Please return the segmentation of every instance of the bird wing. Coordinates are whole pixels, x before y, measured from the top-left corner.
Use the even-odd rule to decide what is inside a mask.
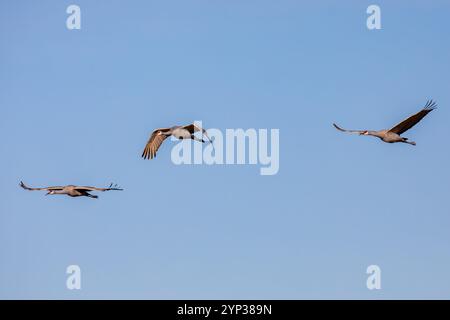
[[[146,145],[142,154],[143,159],[153,159],[156,155],[156,153],[165,139],[168,137],[160,133],[162,132],[170,130],[166,128],[162,128],[164,129],[156,129],[152,134]]]
[[[366,130],[350,130],[344,129],[340,127],[334,123],[333,124],[333,125],[337,130],[348,133],[360,134],[366,132]]]
[[[400,135],[410,129],[419,122],[430,112],[436,108],[436,103],[431,100],[428,100],[424,108],[422,110],[406,119],[395,126],[391,129],[389,131]]]
[[[187,130],[192,134],[199,131],[202,131],[202,134],[205,135],[208,140],[212,143],[212,141],[208,135],[206,130],[200,127],[195,125],[196,124],[190,124],[183,127],[183,128]]]
[[[41,188],[31,188],[27,186],[26,186],[21,180],[20,185],[23,189],[32,191],[45,190],[49,191],[52,190],[61,190],[65,187],[61,186],[56,186]]]
[[[196,124],[190,124],[182,127],[187,130],[192,134],[201,130],[205,130],[201,128],[200,127],[195,125]]]
[[[100,191],[104,192],[105,191],[109,191],[114,190],[123,191],[123,189],[117,187],[119,186],[116,184],[111,183],[111,184],[109,187],[105,188],[100,188],[89,186],[78,186],[74,187],[75,190],[82,191]]]

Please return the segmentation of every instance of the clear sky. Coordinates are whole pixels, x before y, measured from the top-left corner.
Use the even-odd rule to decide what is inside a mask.
[[[270,1],[266,0],[110,1],[0,1],[0,298],[63,299],[83,298],[165,299],[450,298],[450,210],[449,200],[450,37],[449,1]],[[273,176],[260,176],[258,166],[175,166],[170,160],[172,141],[162,146],[157,158],[147,162],[139,156],[153,128],[189,123],[200,119],[207,128],[280,128],[280,172]],[[405,135],[418,144],[385,144],[374,138],[346,135],[333,129],[332,122],[355,129],[381,129],[390,127],[421,108],[432,97],[439,107]],[[75,184],[105,186],[114,181],[126,190],[99,194],[99,199],[44,196],[44,192],[27,192],[18,186],[20,179],[32,186]],[[369,291],[366,287],[366,268],[374,263],[382,269],[382,290]],[[369,31],[366,26],[366,8],[374,3],[381,7],[382,29]],[[82,290],[66,289],[66,267],[75,264],[82,269]],[[81,30],[66,29],[66,7],[73,3],[81,7]]]

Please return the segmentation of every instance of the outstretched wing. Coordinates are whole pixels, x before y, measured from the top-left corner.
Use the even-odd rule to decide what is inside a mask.
[[[123,189],[119,188],[117,184],[115,184],[111,183],[111,184],[109,187],[105,188],[100,188],[88,186],[77,186],[73,189],[80,191],[103,191],[101,192],[115,190],[119,191],[123,191]]]
[[[156,155],[156,153],[165,139],[168,137],[162,133],[171,129],[165,128],[161,128],[163,129],[156,129],[152,134],[146,145],[142,154],[143,159],[153,159]]]
[[[333,124],[333,125],[337,130],[348,133],[359,134],[365,133],[368,130],[350,130],[344,129],[340,127],[334,123]]]
[[[207,138],[210,143],[212,143],[212,141],[208,135],[206,130],[194,124],[190,124],[183,127],[183,128],[187,130],[192,134],[196,133],[194,132],[202,131],[202,134]]]
[[[411,116],[395,126],[391,129],[389,131],[400,135],[410,129],[419,122],[430,112],[436,108],[436,103],[431,100],[429,100],[423,109],[417,113]]]
[[[23,189],[32,191],[47,190],[47,191],[54,190],[61,190],[65,187],[61,186],[56,186],[41,188],[31,188],[27,186],[26,186],[21,180],[20,185]]]

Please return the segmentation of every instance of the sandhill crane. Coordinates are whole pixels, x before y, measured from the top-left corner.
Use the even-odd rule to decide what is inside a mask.
[[[27,186],[21,181],[20,186],[26,190],[34,191],[39,190],[44,190],[48,191],[46,195],[51,195],[60,194],[67,195],[71,197],[77,197],[84,196],[97,199],[98,196],[90,194],[89,191],[103,191],[101,192],[115,190],[122,191],[123,189],[118,188],[117,185],[112,184],[107,188],[99,188],[87,186],[76,186],[72,185],[62,186],[56,186],[41,188],[31,188]]]
[[[195,136],[195,132],[201,131],[203,136],[204,134],[210,143],[212,143],[212,141],[207,134],[206,130],[194,124],[190,124],[185,126],[175,126],[168,128],[161,128],[154,130],[149,139],[141,156],[145,159],[153,159],[164,140],[170,136],[173,136],[178,139],[190,139],[204,143],[205,141]]]
[[[416,145],[416,143],[412,141],[408,141],[408,138],[403,137],[399,136],[410,129],[426,116],[430,112],[436,108],[436,103],[429,99],[423,109],[417,113],[413,115],[396,125],[392,128],[388,130],[370,131],[372,130],[349,130],[343,129],[338,126],[334,123],[333,124],[335,128],[343,132],[374,136],[379,138],[383,141],[389,143],[394,143],[398,142],[407,143],[412,145]]]

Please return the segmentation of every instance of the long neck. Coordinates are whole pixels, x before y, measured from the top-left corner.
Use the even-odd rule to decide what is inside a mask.
[[[368,132],[368,136],[369,135],[381,138],[382,136],[382,134],[378,131],[369,130]]]

